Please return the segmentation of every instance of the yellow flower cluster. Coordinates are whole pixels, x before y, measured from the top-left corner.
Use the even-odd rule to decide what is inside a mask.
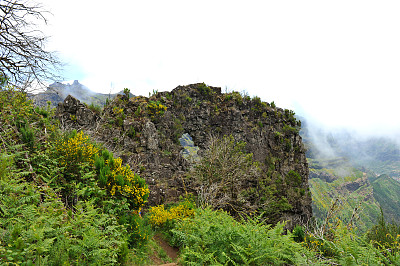
[[[114,107],[113,108],[113,113],[116,115],[122,115],[124,111],[123,109],[116,106]]]
[[[94,145],[89,142],[89,136],[85,135],[82,131],[65,141],[59,142],[56,146],[56,150],[61,156],[61,163],[67,167],[71,167],[77,164],[86,163],[86,162],[93,163],[94,161],[94,155],[98,153],[98,149]]]
[[[169,210],[165,210],[165,209],[164,205],[155,206],[150,208],[150,216],[149,220],[152,225],[155,226],[163,226],[167,221],[171,220],[175,220],[182,219],[194,216],[194,211],[189,205],[187,200],[178,205],[170,208]]]
[[[325,256],[334,256],[335,252],[337,251],[333,248],[335,240],[329,241],[329,240],[314,236],[313,234],[309,234],[311,235],[306,235],[303,243],[301,244],[310,250],[323,254]]]
[[[108,185],[111,189],[110,190],[111,195],[113,196],[118,193],[130,199],[131,203],[132,201],[136,207],[139,208],[144,204],[149,194],[149,189],[145,184],[141,186],[138,181],[138,179],[132,171],[129,165],[122,166],[122,158],[118,158],[114,160],[114,164],[113,168],[111,172],[111,178],[108,183]],[[122,176],[124,184],[122,185],[118,183],[121,182],[117,179]],[[108,164],[108,161],[105,162]]]
[[[149,115],[153,118],[156,116],[159,116],[164,114],[164,113],[167,109],[168,108],[159,102],[150,101],[147,106],[147,111]]]

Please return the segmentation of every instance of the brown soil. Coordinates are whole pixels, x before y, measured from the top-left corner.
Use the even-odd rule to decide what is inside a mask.
[[[157,235],[154,236],[154,239],[157,243],[166,253],[173,261],[176,261],[178,257],[179,253],[179,249],[174,247],[171,247],[168,242],[165,241],[161,236],[157,234]],[[171,266],[178,265],[175,263],[170,263],[166,264],[162,264],[165,266]]]
[[[152,254],[151,256],[150,254],[150,258],[153,264],[151,265],[161,265],[163,264],[162,260],[158,257],[157,258],[156,254]]]

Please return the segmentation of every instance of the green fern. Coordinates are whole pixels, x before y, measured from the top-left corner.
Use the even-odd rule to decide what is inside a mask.
[[[84,202],[78,201],[74,215],[70,217],[62,202],[52,188],[48,186],[37,187],[32,183],[27,183],[24,179],[13,174],[7,175],[0,179],[0,250],[6,257],[0,257],[4,263],[10,262],[18,264],[29,261],[33,261],[38,265],[59,265],[67,262],[74,261],[79,264],[116,264],[122,261],[121,253],[126,245],[125,237],[126,233],[124,226],[119,225],[115,217],[105,214],[90,202]]]
[[[313,254],[305,249],[299,244],[293,241],[291,234],[283,235],[284,227],[284,223],[279,223],[273,227],[263,223],[256,218],[254,219],[243,220],[240,222],[236,221],[224,211],[213,211],[210,209],[198,209],[196,214],[193,219],[178,221],[175,227],[172,231],[173,235],[174,243],[182,243],[183,248],[181,252],[182,260],[184,265],[191,265],[194,263],[206,265],[265,265],[272,264],[276,265],[289,264],[296,264],[305,260],[310,262],[315,261]]]

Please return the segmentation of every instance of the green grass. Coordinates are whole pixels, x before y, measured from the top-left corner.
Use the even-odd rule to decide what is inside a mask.
[[[392,178],[386,175],[381,175],[374,181],[371,184],[373,188],[374,194],[375,199],[378,201],[382,208],[385,216],[388,220],[400,221],[400,183]]]
[[[379,204],[374,197],[367,197],[372,194],[372,186],[363,186],[352,192],[347,191],[343,186],[344,184],[358,180],[362,176],[362,172],[351,168],[345,169],[344,168],[328,169],[323,168],[315,171],[323,172],[323,171],[336,176],[336,180],[330,183],[327,182],[318,178],[309,179],[310,190],[312,195],[312,204],[314,217],[318,220],[322,220],[327,214],[333,200],[339,198],[341,203],[341,207],[338,215],[340,219],[347,221],[351,218],[354,208],[359,206],[359,218],[356,222],[360,230],[364,232],[376,222],[379,215]],[[340,172],[349,174],[345,176],[338,176]]]

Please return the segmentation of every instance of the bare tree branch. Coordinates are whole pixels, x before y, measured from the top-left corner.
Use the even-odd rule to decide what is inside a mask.
[[[27,88],[35,81],[42,85],[47,80],[56,80],[60,78],[57,73],[61,66],[60,62],[55,53],[46,50],[45,46],[48,39],[38,27],[38,23],[48,23],[45,14],[49,13],[40,5],[28,0],[0,0],[0,76],[8,78],[10,83],[23,89]]]

